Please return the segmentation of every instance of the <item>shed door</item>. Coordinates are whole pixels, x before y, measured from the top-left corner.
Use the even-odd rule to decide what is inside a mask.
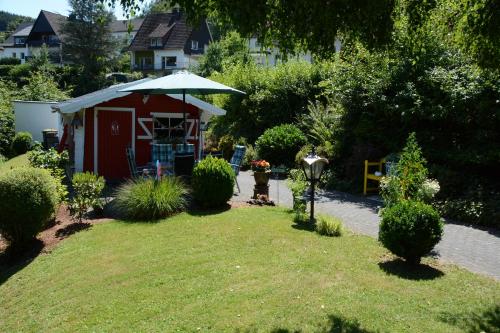
[[[133,113],[126,111],[119,111],[99,110],[98,115],[98,171],[99,175],[103,176],[107,179],[119,179],[131,177],[126,156],[126,148],[132,145],[132,121]]]

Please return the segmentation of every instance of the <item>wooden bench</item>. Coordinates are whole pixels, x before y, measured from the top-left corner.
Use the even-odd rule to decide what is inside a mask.
[[[367,195],[368,191],[378,191],[379,186],[375,187],[368,187],[368,180],[376,181],[379,185],[382,177],[383,164],[385,163],[385,159],[381,159],[380,161],[375,162],[371,162],[367,160],[365,160],[364,165],[364,180],[363,195]],[[376,173],[368,173],[375,169],[376,169],[376,171],[380,172],[380,176],[374,174]]]

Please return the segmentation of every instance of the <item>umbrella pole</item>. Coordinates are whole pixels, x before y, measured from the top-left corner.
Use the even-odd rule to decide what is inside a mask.
[[[187,90],[183,89],[183,113],[184,131],[184,150],[186,150],[187,138],[187,131],[186,116],[185,95],[186,91]]]

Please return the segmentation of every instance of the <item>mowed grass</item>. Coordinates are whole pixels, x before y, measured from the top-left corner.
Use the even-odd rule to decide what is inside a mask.
[[[500,298],[500,284],[492,279],[476,275],[454,266],[438,266],[433,260],[427,260],[434,268],[429,267],[411,271],[396,261],[383,265],[379,264],[391,258],[374,239],[350,234],[337,238],[323,237],[307,230],[293,227],[292,216],[281,208],[238,208],[211,215],[192,215],[184,213],[157,223],[128,223],[117,221],[97,225],[64,241],[51,254],[41,255],[21,270],[0,273],[0,332],[40,331],[85,332],[190,332],[194,331],[231,332],[455,332],[472,330],[482,324],[491,326],[498,317]]]
[[[2,163],[0,163],[0,174],[4,173],[11,169],[19,167],[28,166],[29,164],[28,155],[27,153],[15,157]]]

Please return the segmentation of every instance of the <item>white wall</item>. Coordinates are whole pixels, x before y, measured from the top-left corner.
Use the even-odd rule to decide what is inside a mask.
[[[174,68],[189,68],[189,66],[197,64],[197,61],[184,54],[184,50],[180,49],[175,50],[154,50],[154,70],[161,70],[162,63],[161,57],[167,57],[173,56],[177,57],[177,66]]]
[[[15,52],[15,58],[20,59],[21,63],[25,63],[25,59],[21,58],[21,53],[25,53],[24,54],[25,57],[30,55],[29,52],[28,48],[24,47],[5,47],[3,52],[1,53],[1,57],[4,58],[12,58]]]
[[[55,102],[43,102],[21,101],[13,101],[15,116],[15,132],[24,131],[30,132],[35,140],[42,142],[43,140],[42,130],[47,129],[57,129],[60,137],[61,136],[62,130],[61,118],[59,114],[52,112],[51,106],[57,103]]]

